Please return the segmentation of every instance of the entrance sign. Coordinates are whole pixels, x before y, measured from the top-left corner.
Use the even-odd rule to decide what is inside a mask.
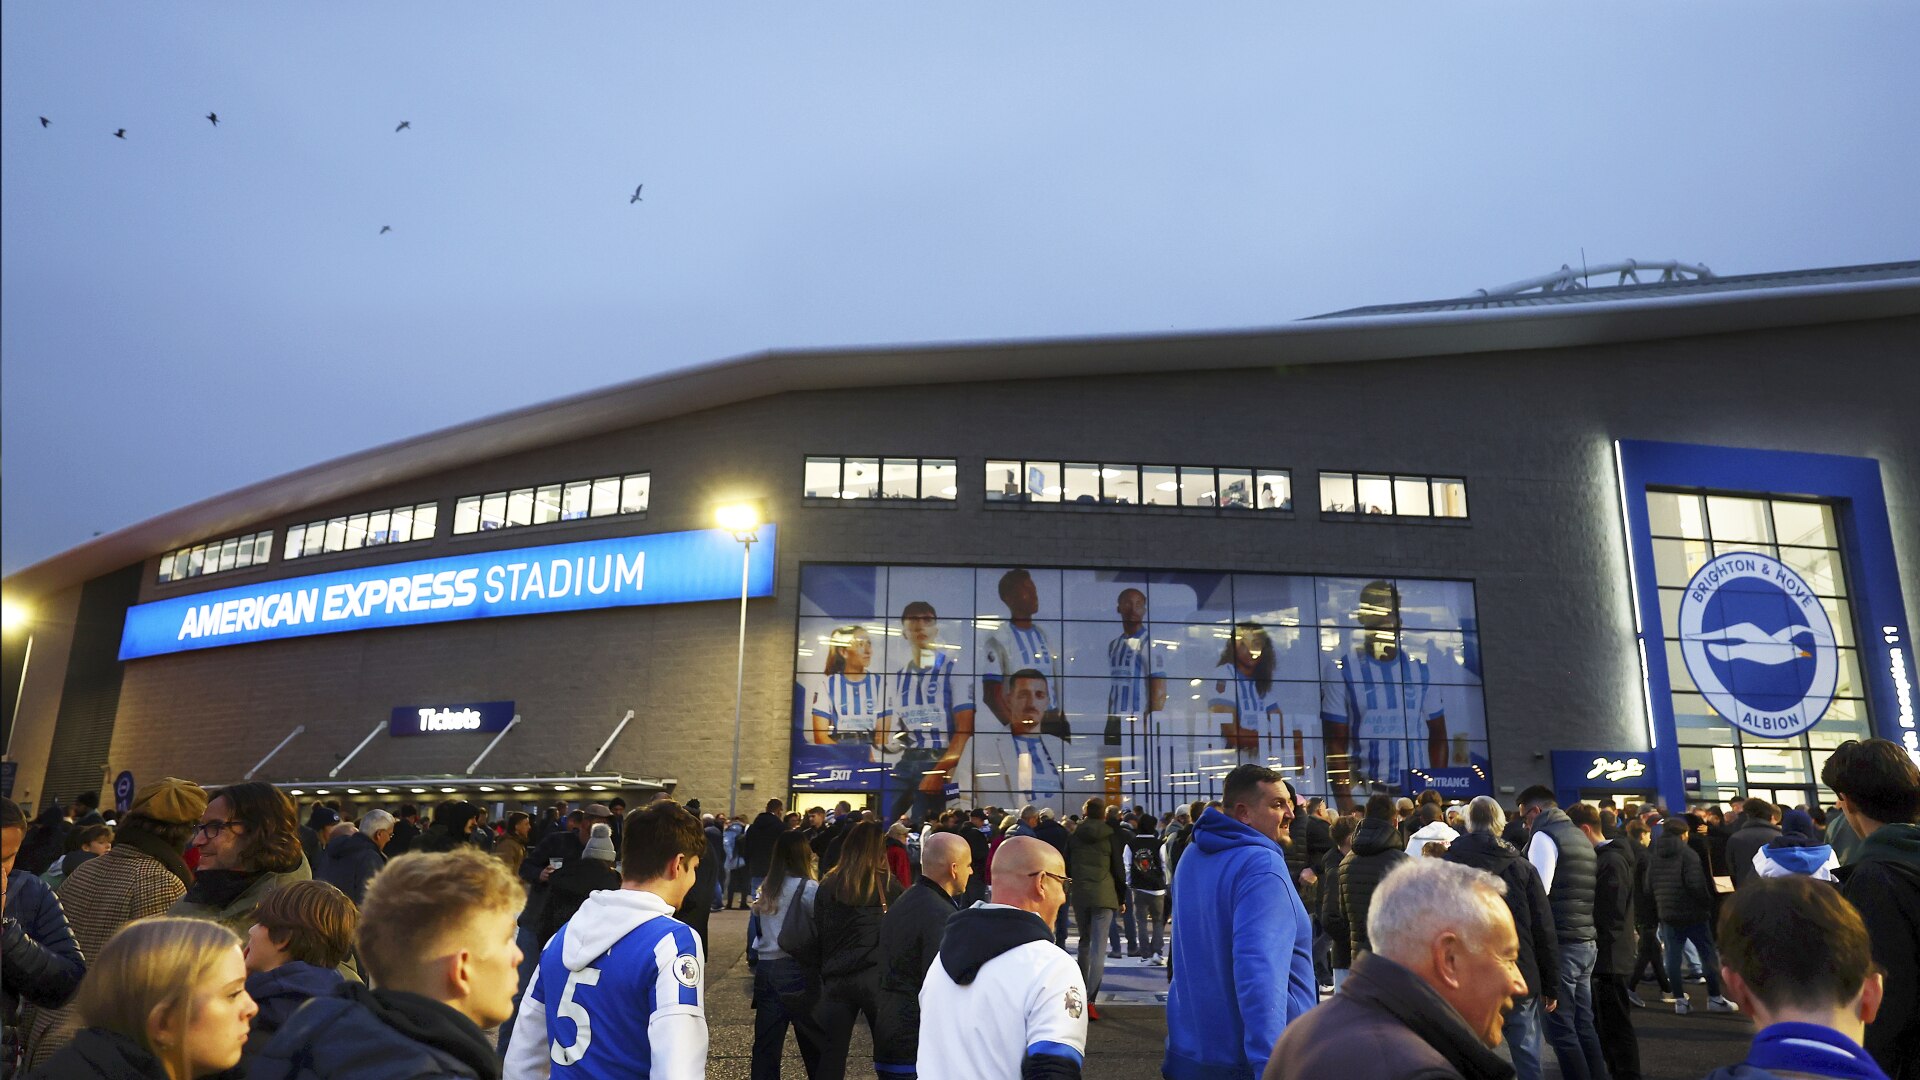
[[[1405,789],[1408,793],[1416,795],[1426,790],[1435,790],[1451,800],[1465,800],[1482,795],[1493,796],[1492,784],[1485,771],[1477,767],[1450,767],[1439,769],[1413,769],[1406,772]]]
[[[733,599],[741,595],[742,545],[724,530],[700,530],[474,553],[276,580],[137,605],[128,610],[119,657],[124,660],[220,646],[380,628],[614,607]],[[747,592],[753,597],[773,594],[777,527],[768,523],[749,553]]]
[[[442,733],[495,732],[502,731],[510,724],[515,712],[515,701],[494,701],[463,704],[395,707],[392,711],[389,723],[389,735],[395,737]]]
[[[1692,577],[1681,599],[1678,618],[1682,659],[1709,706],[1741,730],[1760,737],[1787,738],[1807,731],[1823,716],[1834,697],[1838,672],[1838,655],[1832,623],[1811,587],[1796,571],[1770,556],[1752,552],[1732,552],[1711,560]]]

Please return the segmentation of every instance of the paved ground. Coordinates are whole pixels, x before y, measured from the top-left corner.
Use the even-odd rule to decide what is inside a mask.
[[[1108,995],[1130,1001],[1151,1000],[1156,992],[1164,992],[1164,969],[1126,960],[1109,962],[1108,981],[1101,998],[1101,1021],[1092,1026],[1085,1075],[1091,1080],[1156,1080],[1167,1034],[1164,1008],[1157,1004],[1121,1004]],[[1680,1018],[1658,1003],[1657,988],[1650,984],[1642,988],[1654,1007],[1636,1013],[1645,1080],[1698,1080],[1712,1069],[1742,1059],[1752,1027],[1741,1015],[1706,1014],[1704,989],[1693,987],[1694,1014]],[[714,912],[710,923],[709,1020],[711,1039],[708,1076],[712,1080],[746,1080],[750,1070],[753,1018],[750,1002],[751,975],[744,961],[746,913]],[[856,1027],[847,1077],[873,1077],[870,1037],[864,1027]],[[782,1077],[805,1077],[793,1040],[789,1037]],[[1548,1077],[1559,1076],[1549,1054]]]

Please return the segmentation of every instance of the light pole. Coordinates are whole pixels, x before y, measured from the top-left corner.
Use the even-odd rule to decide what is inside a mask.
[[[0,630],[9,633],[17,629],[27,628],[22,665],[11,721],[8,725],[5,753],[10,754],[12,737],[20,725],[20,709],[31,659],[31,652],[34,642],[34,636],[30,628],[32,613],[28,608],[16,603],[8,602],[0,606]]]
[[[732,504],[718,507],[715,518],[720,527],[729,531],[743,547],[742,582],[737,652],[736,703],[733,731],[731,775],[727,816],[730,822],[736,815],[740,778],[740,754],[744,676],[744,656],[747,604],[750,580],[751,546],[756,540],[760,517],[758,508],[751,504]]]

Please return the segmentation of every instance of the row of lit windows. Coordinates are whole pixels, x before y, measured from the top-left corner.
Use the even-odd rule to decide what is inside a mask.
[[[269,560],[273,533],[268,530],[251,534],[209,542],[178,550],[162,556],[158,578],[162,583],[261,564]]]
[[[957,462],[952,459],[853,457],[807,457],[804,468],[803,493],[806,498],[854,500],[919,500],[952,501],[957,494]]]
[[[1059,503],[1217,508],[1291,511],[1292,507],[1290,473],[1286,470],[1237,467],[1152,465],[1040,461],[988,460],[985,471],[985,497],[988,502]]]
[[[288,559],[392,543],[404,543],[434,538],[437,526],[437,503],[427,503],[339,517],[289,527],[282,557]]]
[[[650,493],[650,473],[635,474],[569,482],[461,497],[455,505],[453,534],[460,535],[513,527],[646,512]]]
[[[1406,517],[1464,518],[1468,516],[1465,479],[1414,475],[1330,472],[1320,474],[1321,512],[1336,514],[1388,515]]]

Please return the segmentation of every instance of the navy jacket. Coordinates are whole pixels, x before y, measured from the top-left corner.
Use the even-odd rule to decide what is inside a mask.
[[[351,899],[357,907],[362,904],[367,884],[387,862],[386,857],[369,837],[358,832],[333,838],[327,845],[315,878],[334,886]]]
[[[24,1080],[71,1080],[82,1077],[92,1080],[171,1080],[165,1066],[136,1041],[120,1033],[99,1028],[83,1028],[61,1049],[50,1057],[38,1068],[25,1074]]]
[[[373,1080],[499,1080],[501,1062],[481,1031],[468,1019],[444,1004],[407,992],[371,990],[358,982],[345,982],[330,997],[316,998],[297,1010],[252,1063],[248,1080],[331,1080],[344,1077]]]
[[[260,1009],[251,1023],[249,1035],[243,1049],[242,1066],[251,1063],[300,1007],[313,998],[330,996],[345,980],[335,969],[318,967],[301,961],[291,961],[269,971],[252,973],[246,979],[246,990]]]
[[[10,1014],[14,1000],[23,999],[41,1007],[56,1008],[69,1002],[85,972],[85,961],[55,894],[43,880],[17,869],[6,878],[5,918],[0,924],[0,964],[6,1008]]]

